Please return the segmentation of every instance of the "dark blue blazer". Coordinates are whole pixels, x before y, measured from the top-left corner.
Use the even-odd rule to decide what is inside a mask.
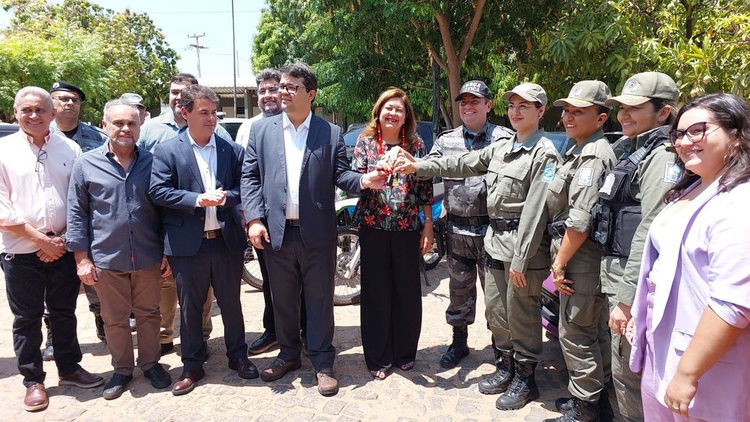
[[[205,220],[205,208],[195,206],[199,194],[206,191],[192,147],[186,131],[181,131],[176,137],[157,145],[154,150],[152,173],[149,193],[154,203],[162,207],[162,216],[165,253],[169,256],[191,256],[197,253],[202,243]],[[244,152],[239,145],[215,135],[217,154],[216,180],[227,193],[225,205],[217,207],[217,218],[221,227],[223,238],[229,250],[235,253],[243,253],[247,246],[247,241],[242,222],[240,202],[240,186],[242,166]]]
[[[337,237],[335,206],[335,187],[354,193],[360,193],[361,174],[350,170],[343,139],[340,128],[313,114],[311,121],[303,159],[299,190],[299,211],[301,236],[306,247],[314,248],[334,245]],[[242,178],[242,200],[247,222],[259,218],[264,219],[274,250],[280,250],[284,236],[287,190],[287,179],[282,114],[259,120],[252,125],[246,150]]]

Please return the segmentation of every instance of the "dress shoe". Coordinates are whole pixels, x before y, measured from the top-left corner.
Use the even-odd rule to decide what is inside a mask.
[[[173,395],[177,396],[187,394],[193,391],[196,382],[205,377],[205,373],[202,367],[194,371],[183,371],[182,375],[178,379],[172,386],[172,391]]]
[[[230,361],[228,365],[229,368],[238,372],[239,377],[246,379],[253,379],[258,378],[259,374],[256,367],[250,360],[245,357],[232,361]]]
[[[104,383],[104,378],[98,375],[92,374],[80,367],[77,370],[70,374],[60,377],[59,385],[73,385],[82,388],[92,388],[100,386]]]
[[[152,367],[144,372],[144,376],[151,381],[152,386],[157,389],[163,389],[169,387],[172,383],[171,377],[161,364],[157,363]]]
[[[23,405],[24,410],[31,412],[40,411],[46,409],[48,406],[48,397],[44,385],[41,383],[37,383],[28,387],[25,394]]]
[[[274,381],[280,379],[290,371],[298,369],[301,367],[301,359],[297,359],[292,361],[287,362],[280,358],[276,358],[269,366],[262,371],[261,376],[261,380],[268,382]]]
[[[133,378],[132,375],[124,375],[115,373],[107,384],[105,384],[102,396],[105,400],[110,400],[118,398],[123,394],[126,389],[127,384],[132,381]]]
[[[168,342],[170,343],[165,343],[161,344],[161,347],[160,352],[161,356],[172,353],[175,351],[175,347],[173,342]]]
[[[248,347],[248,354],[254,355],[262,353],[278,348],[278,342],[275,334],[269,331],[266,331]]]
[[[337,379],[334,376],[332,370],[326,371],[321,371],[316,374],[318,385],[318,391],[321,395],[326,396],[332,396],[337,394],[339,390],[338,383]]]

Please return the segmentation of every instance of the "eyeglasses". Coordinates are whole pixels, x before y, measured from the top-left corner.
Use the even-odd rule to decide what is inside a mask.
[[[714,132],[720,128],[720,126],[716,126],[715,128],[708,130],[707,129],[708,122],[700,122],[690,125],[686,130],[680,130],[674,129],[669,132],[669,139],[674,146],[685,137],[692,143],[695,143],[703,141],[707,135]]]
[[[283,90],[289,93],[290,94],[296,94],[298,90],[300,87],[300,85],[291,83],[287,84],[280,84],[279,86],[279,90]]]
[[[52,97],[57,101],[62,104],[67,104],[65,103],[71,102],[74,104],[78,104],[80,103],[80,99],[76,97],[68,96],[54,96],[56,97]]]
[[[44,170],[44,166],[45,166],[44,162],[47,158],[48,155],[46,151],[42,149],[40,149],[37,154],[37,157],[35,167],[35,172],[40,172]]]
[[[273,87],[266,88],[262,88],[258,89],[258,94],[261,95],[271,94],[275,94],[279,92],[280,88],[279,86],[271,86]],[[292,94],[294,92],[288,91]],[[296,93],[296,88],[294,90]]]

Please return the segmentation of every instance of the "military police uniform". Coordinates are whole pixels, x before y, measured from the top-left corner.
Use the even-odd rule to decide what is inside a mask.
[[[560,343],[569,373],[569,391],[577,398],[586,402],[597,402],[605,381],[605,365],[609,362],[610,346],[606,334],[607,318],[607,303],[601,289],[600,276],[601,254],[595,242],[588,237],[566,265],[565,278],[573,281],[574,294],[570,296],[560,294]],[[581,144],[573,146],[565,155],[564,160],[549,187],[547,205],[552,221],[548,229],[553,236],[552,247],[553,257],[560,249],[565,229],[570,228],[581,233],[589,233],[591,229],[591,211],[598,199],[598,182],[604,172],[613,166],[616,161],[613,150],[600,129]]]
[[[424,176],[463,177],[485,174],[488,193],[487,206],[490,223],[484,238],[484,247],[488,257],[485,291],[486,314],[489,327],[493,334],[495,346],[501,353],[497,358],[506,360],[512,377],[513,359],[534,365],[539,361],[542,350],[539,297],[543,280],[550,272],[549,238],[546,234],[547,212],[544,206],[548,183],[552,181],[560,157],[551,141],[544,137],[544,131],[540,130],[532,134],[523,144],[516,144],[516,137],[499,141],[480,151],[475,151],[459,156],[444,157],[439,160],[427,160],[416,163],[417,175]],[[527,284],[525,288],[515,288],[509,281],[509,268],[525,273]],[[495,393],[503,392],[507,385]]]
[[[443,206],[447,213],[447,234],[449,245],[449,254],[447,258],[450,279],[449,284],[450,303],[446,311],[446,322],[453,327],[464,327],[473,323],[475,319],[477,290],[476,281],[478,277],[483,288],[485,283],[484,252],[483,239],[489,223],[486,201],[487,191],[484,175],[464,178],[443,178],[445,190]],[[513,136],[513,132],[506,128],[487,123],[479,133],[472,134],[463,126],[443,133],[436,141],[432,149],[426,158],[460,155],[469,151],[480,150],[500,139],[507,139]]]

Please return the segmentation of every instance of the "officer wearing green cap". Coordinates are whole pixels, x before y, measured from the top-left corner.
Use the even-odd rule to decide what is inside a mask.
[[[610,91],[604,82],[593,80],[577,82],[572,88],[568,97],[555,101],[554,105],[563,107],[562,121],[567,136],[576,142],[563,157],[563,162],[548,186],[547,207],[552,222],[547,226],[552,238],[553,263],[551,268],[555,285],[560,293],[560,343],[569,373],[569,391],[574,398],[561,400],[563,415],[555,421],[599,420],[601,411],[597,403],[601,394],[606,394],[605,379],[605,366],[609,360],[610,347],[606,336],[607,302],[601,290],[599,269],[601,256],[596,244],[589,237],[591,226],[591,211],[598,199],[598,183],[603,173],[615,164],[616,157],[602,130],[610,112],[605,102],[610,98]]]
[[[463,155],[416,161],[404,154],[394,161],[396,172],[415,172],[419,176],[465,177],[486,174],[487,191],[487,206],[490,222],[484,241],[487,262],[485,292],[486,318],[493,335],[497,372],[479,383],[479,391],[485,394],[501,394],[495,405],[500,410],[521,409],[529,402],[540,396],[535,380],[535,369],[541,357],[542,347],[541,319],[539,301],[542,282],[549,275],[550,255],[550,237],[546,232],[548,216],[545,204],[549,184],[553,179],[561,156],[539,125],[546,108],[547,95],[540,85],[526,82],[503,94],[502,99],[508,102],[508,116],[516,133],[511,139],[499,141],[482,150],[469,152]]]
[[[676,164],[676,154],[668,139],[669,128],[674,118],[679,92],[674,80],[666,74],[657,72],[646,72],[634,75],[625,82],[621,94],[606,101],[607,106],[618,107],[617,117],[629,145],[615,167],[606,173],[600,187],[599,200],[595,215],[595,238],[603,255],[601,263],[601,275],[602,291],[608,296],[610,309],[609,325],[612,335],[612,376],[621,417],[625,421],[644,421],[640,390],[641,377],[629,369],[630,343],[622,335],[627,322],[631,318],[630,309],[633,302],[646,235],[653,219],[665,206],[663,199],[667,191],[673,187],[682,172]]]

